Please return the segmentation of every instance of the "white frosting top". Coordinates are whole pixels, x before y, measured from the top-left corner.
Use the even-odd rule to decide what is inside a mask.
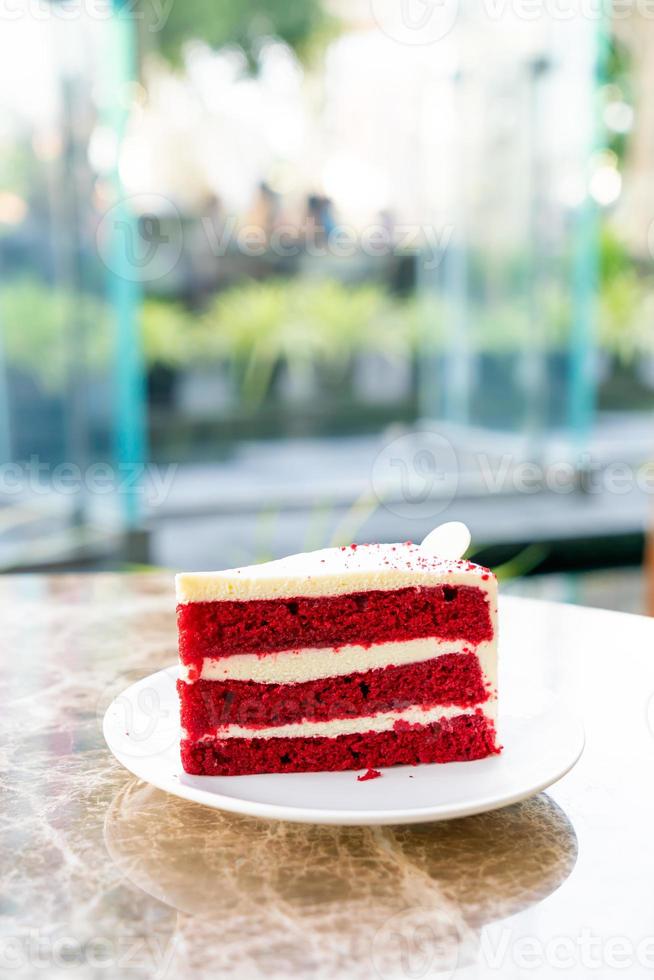
[[[355,545],[339,548],[331,548],[289,556],[275,561],[217,572],[183,573],[176,576],[176,590],[178,603],[230,600],[292,598],[298,596],[328,596],[346,593],[443,584],[476,586],[490,591],[495,589],[495,578],[488,570],[465,560],[439,557],[417,544],[407,543]]]

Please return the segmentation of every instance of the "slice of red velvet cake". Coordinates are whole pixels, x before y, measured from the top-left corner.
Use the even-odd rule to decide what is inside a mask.
[[[489,570],[466,561],[440,558],[418,545],[407,543],[327,549],[259,565],[213,573],[188,573],[177,576],[182,736],[181,751],[184,770],[194,774],[225,775],[378,768],[392,765],[473,760],[498,752],[495,730],[497,698],[496,628],[497,584]]]

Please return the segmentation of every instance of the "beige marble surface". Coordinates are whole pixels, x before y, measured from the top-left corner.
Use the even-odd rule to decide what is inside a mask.
[[[583,714],[589,743],[579,765],[547,794],[494,813],[441,824],[402,828],[329,828],[266,822],[213,811],[166,795],[134,779],[111,758],[102,739],[101,720],[108,702],[131,681],[175,660],[175,635],[172,584],[167,576],[71,576],[0,579],[3,666],[0,699],[2,807],[0,814],[0,977],[304,978],[561,977],[650,976],[654,968],[654,622],[635,617],[526,601],[521,622],[507,624],[509,630],[535,629],[548,638],[541,662],[525,664],[534,684],[561,689]]]

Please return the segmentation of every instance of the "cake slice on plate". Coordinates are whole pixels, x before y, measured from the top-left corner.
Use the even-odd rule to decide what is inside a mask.
[[[432,553],[428,536],[424,543],[354,545],[297,555],[264,564],[211,573],[187,573],[176,576],[181,674],[178,686],[181,704],[183,768],[192,774],[227,775],[378,768],[392,765],[476,760],[498,752],[495,728],[497,698],[496,626],[497,620],[497,583],[490,570],[466,561]]]

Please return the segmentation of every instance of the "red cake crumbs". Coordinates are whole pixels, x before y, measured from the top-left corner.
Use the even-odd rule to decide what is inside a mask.
[[[266,727],[308,720],[321,721],[372,715],[381,712],[401,710],[417,705],[427,708],[436,705],[456,705],[466,707],[483,703],[489,696],[479,661],[474,653],[439,655],[432,660],[291,684],[263,684],[251,681],[215,681],[201,680],[191,684],[179,680],[182,724],[191,737],[199,737],[227,724],[236,724],[248,727]]]
[[[241,775],[259,773],[356,770],[397,765],[415,765],[421,763],[441,763],[481,759],[499,752],[493,723],[482,714],[457,716],[424,726],[416,726],[407,731],[370,732],[328,738],[324,737],[294,738],[279,737],[268,739],[256,738],[206,739],[199,742],[183,739],[181,745],[182,764],[187,773],[199,775]]]
[[[198,602],[177,605],[180,656],[183,663],[200,665],[205,657],[218,657],[250,652],[263,654],[280,650],[358,644],[368,646],[374,643],[429,637],[464,640],[473,644],[492,639],[493,633],[489,604],[485,591],[474,586],[446,585],[431,587],[412,587],[389,591],[372,591],[325,597],[298,597],[280,600],[261,600]]]
[[[367,781],[381,777],[382,773],[378,770],[374,769],[367,769],[365,773],[357,776],[357,781],[362,782]]]

